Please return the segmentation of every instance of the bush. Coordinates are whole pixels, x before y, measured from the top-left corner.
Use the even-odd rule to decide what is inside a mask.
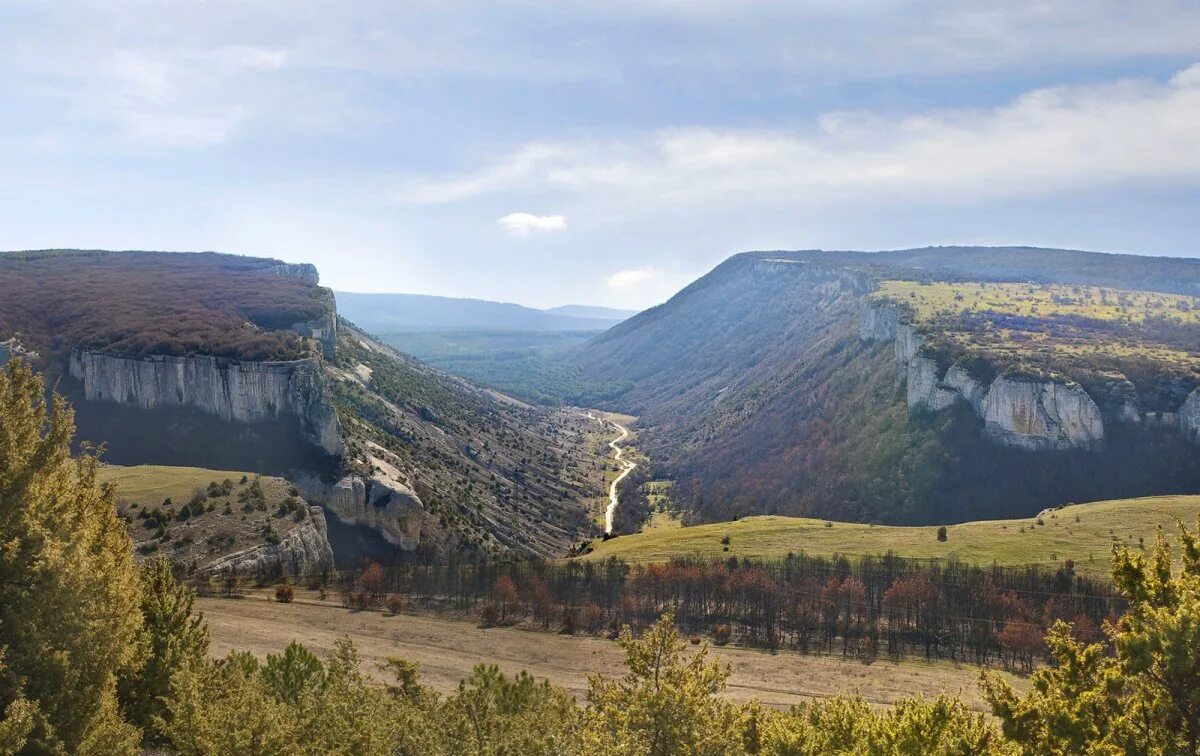
[[[495,603],[489,601],[482,606],[480,613],[480,622],[483,627],[492,627],[496,625],[499,619],[499,610]]]
[[[390,594],[385,601],[385,606],[390,615],[395,616],[399,614],[402,611],[404,604],[403,598],[399,595],[395,594]]]
[[[719,624],[714,627],[713,634],[714,643],[719,646],[724,646],[731,640],[731,631],[729,625],[723,624]]]
[[[596,604],[592,603],[583,607],[580,614],[580,624],[585,631],[589,633],[596,633],[603,627],[604,614],[603,609]]]
[[[947,542],[947,529],[944,525],[937,528],[937,540],[940,542]]]
[[[286,577],[280,585],[276,587],[275,594],[276,601],[282,603],[292,603],[294,596],[294,589]]]

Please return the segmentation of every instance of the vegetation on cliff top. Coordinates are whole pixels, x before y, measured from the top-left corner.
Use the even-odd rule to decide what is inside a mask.
[[[290,360],[313,353],[313,346],[288,328],[296,324],[321,318],[333,311],[333,294],[302,277],[270,272],[280,261],[211,253],[103,252],[69,251],[0,254],[0,340],[16,335],[24,347],[59,361],[76,347],[136,356],[159,354],[179,356],[197,354],[253,360]]]
[[[991,282],[884,280],[871,298],[898,304],[928,338],[928,348],[945,362],[966,359],[985,359],[998,368],[1014,364],[1054,371],[1091,385],[1098,401],[1110,400],[1107,383],[1126,377],[1132,380],[1143,410],[1176,411],[1187,391],[1200,382],[1200,299],[1185,295],[1081,285]]]

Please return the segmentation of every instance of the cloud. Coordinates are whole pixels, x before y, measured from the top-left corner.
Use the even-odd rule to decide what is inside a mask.
[[[800,131],[771,131],[703,128],[663,129],[615,140],[542,143],[520,147],[498,162],[473,173],[425,182],[406,189],[409,200],[448,202],[497,193],[570,193],[580,199],[638,214],[671,207],[695,210],[741,203],[797,203],[810,206],[863,200],[956,203],[1032,197],[1132,183],[1200,182],[1200,66],[1196,64],[1166,80],[1124,79],[1097,84],[1036,89],[993,108],[940,109],[894,117],[864,111],[827,113]]]
[[[606,278],[606,285],[612,288],[621,289],[627,289],[640,286],[658,277],[660,273],[650,265],[642,267],[620,270]]]
[[[561,215],[546,215],[542,216],[523,212],[515,212],[498,219],[497,223],[512,236],[525,237],[534,234],[555,232],[565,230],[567,226],[566,218]]]

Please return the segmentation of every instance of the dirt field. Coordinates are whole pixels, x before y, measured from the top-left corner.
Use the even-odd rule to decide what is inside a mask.
[[[249,650],[261,657],[281,649],[293,639],[302,642],[320,655],[328,654],[337,638],[347,634],[355,643],[369,671],[375,673],[375,664],[391,655],[419,663],[423,682],[444,693],[452,691],[477,662],[495,663],[510,675],[523,669],[540,678],[547,678],[582,698],[586,691],[588,675],[595,671],[612,678],[624,673],[621,650],[614,642],[590,637],[574,637],[512,629],[481,629],[472,623],[406,614],[394,617],[375,612],[349,612],[331,596],[325,604],[306,596],[300,602],[282,606],[261,595],[238,600],[200,599],[197,603],[212,629],[212,654],[222,656],[234,649]],[[948,693],[961,695],[971,708],[985,710],[977,689],[977,667],[947,663],[877,661],[870,665],[834,657],[806,656],[788,652],[776,653],[729,647],[716,650],[716,655],[734,665],[728,693],[736,700],[756,698],[768,705],[783,707],[808,699],[855,691],[870,701],[884,706],[904,697]]]

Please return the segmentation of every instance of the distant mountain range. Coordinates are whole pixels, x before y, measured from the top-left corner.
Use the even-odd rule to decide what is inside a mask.
[[[556,331],[596,331],[605,330],[631,317],[636,311],[579,305],[568,305],[542,310],[511,303],[413,294],[373,294],[336,292],[337,305],[341,314],[369,331],[377,333],[422,330]]]

